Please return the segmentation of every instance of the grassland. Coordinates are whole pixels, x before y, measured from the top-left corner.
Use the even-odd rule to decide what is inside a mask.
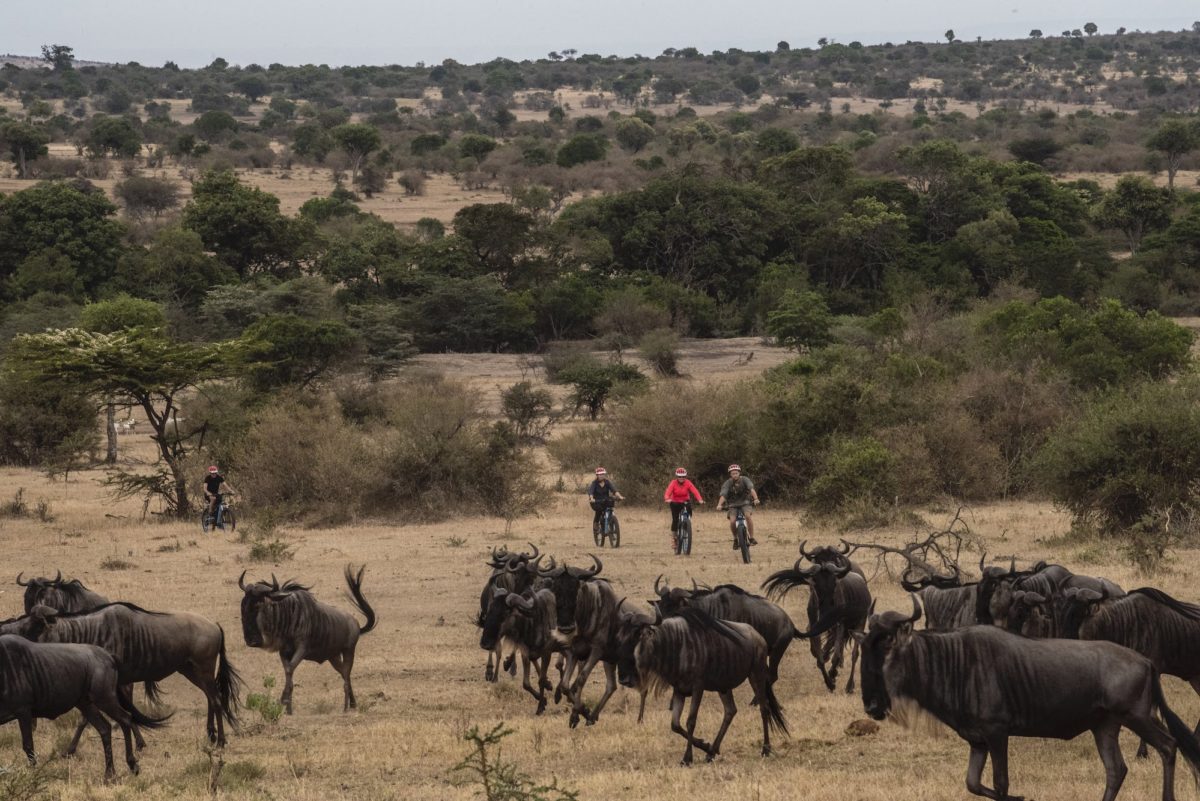
[[[0,518],[10,572],[76,576],[101,592],[157,609],[188,609],[205,615],[225,626],[232,659],[252,691],[263,692],[266,677],[282,683],[277,657],[244,646],[240,635],[238,575],[296,577],[314,585],[318,597],[342,604],[341,568],[346,562],[367,563],[365,594],[380,616],[378,629],[361,640],[355,674],[360,710],[343,715],[340,680],[328,666],[306,663],[297,671],[296,714],[272,723],[250,710],[226,749],[219,797],[234,799],[470,799],[475,789],[455,786],[448,771],[467,751],[463,730],[502,721],[515,729],[502,752],[539,780],[555,777],[587,799],[889,801],[898,797],[934,801],[962,798],[967,748],[951,735],[910,732],[888,722],[872,737],[850,737],[846,725],[864,717],[859,697],[825,691],[807,648],[797,642],[783,661],[779,691],[792,731],[769,760],[758,757],[759,728],[746,688],[738,692],[739,711],[719,762],[682,769],[682,740],[669,732],[665,700],[650,703],[645,724],[636,725],[636,695],[619,690],[597,726],[570,730],[562,707],[535,719],[531,700],[507,676],[494,686],[482,682],[484,659],[472,619],[487,571],[482,562],[491,545],[522,546],[527,540],[571,563],[587,561],[590,515],[579,489],[586,476],[566,476],[566,492],[552,492],[504,538],[501,520],[460,516],[429,526],[370,520],[335,529],[282,529],[295,558],[277,564],[248,562],[249,545],[230,534],[203,535],[193,522],[142,522],[140,504],[110,502],[92,469],[55,483],[32,471],[0,470],[0,501],[22,489],[31,509],[44,499],[49,514]],[[835,522],[813,522],[799,510],[765,505],[757,518],[760,544],[749,567],[735,562],[721,518],[709,512],[698,515],[695,553],[689,560],[669,556],[664,509],[622,508],[623,547],[600,555],[618,594],[644,601],[660,572],[674,582],[735,582],[749,589],[794,560],[800,540],[832,541],[842,534]],[[979,543],[998,560],[1056,559],[1080,572],[1106,575],[1129,588],[1152,583],[1187,600],[1196,600],[1200,552],[1181,551],[1165,573],[1149,578],[1135,574],[1117,548],[1068,538],[1069,520],[1045,503],[1011,502],[974,507],[963,513]],[[208,799],[201,695],[182,679],[164,683],[177,715],[168,729],[151,737],[141,776],[103,787],[98,740],[89,733],[75,761],[51,760],[52,792],[64,799]],[[1070,742],[1014,741],[1012,791],[1039,799],[1094,799],[1102,793],[1103,773],[1089,737]],[[519,377],[523,365],[495,357],[424,357],[423,364],[470,381],[481,393]],[[734,366],[738,355],[754,343],[743,341],[716,355],[699,346],[682,364],[694,380],[735,377],[767,366],[778,353],[758,346],[751,365]],[[854,534],[855,538],[897,543],[948,521],[955,509],[941,506],[915,510],[924,520]],[[1134,762],[1132,736],[1123,741],[1132,766],[1122,798],[1156,798],[1161,777],[1158,759]],[[907,599],[894,579],[879,573],[870,583],[882,609],[906,607]],[[1168,679],[1167,695],[1186,720],[1200,717],[1200,702],[1184,683]],[[48,757],[70,731],[62,725],[42,725],[36,735],[38,751]],[[15,725],[0,728],[0,764],[22,762]],[[134,462],[151,457],[144,433],[122,436],[122,458]],[[22,595],[14,584],[0,590],[0,613],[18,614]],[[710,698],[702,712],[698,731],[711,733],[719,721],[720,704]],[[801,589],[784,604],[803,627],[805,594]],[[1198,797],[1181,770],[1180,798]]]

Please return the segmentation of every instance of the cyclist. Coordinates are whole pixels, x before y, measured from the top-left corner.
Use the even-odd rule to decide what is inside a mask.
[[[750,545],[756,545],[752,515],[752,507],[760,501],[750,479],[742,475],[740,466],[735,463],[728,466],[729,479],[724,482],[717,505],[717,510],[727,509],[731,532],[733,536],[733,549],[738,550],[736,522],[736,509],[741,508],[745,518]]]
[[[590,505],[594,512],[593,529],[594,536],[599,532],[602,517],[605,510],[613,505],[614,500],[625,500],[624,496],[620,493],[608,477],[607,471],[602,467],[598,467],[595,471],[595,478],[588,488],[588,497]]]
[[[688,478],[686,468],[680,467],[675,470],[674,480],[670,481],[664,493],[664,502],[669,504],[671,512],[671,521],[672,549],[676,551],[678,547],[677,538],[680,512],[693,496],[697,502],[703,505],[705,502],[699,491]]]
[[[236,493],[235,489],[226,480],[216,465],[212,465],[207,468],[207,473],[203,480],[203,492],[209,508],[209,515],[215,523],[218,508],[223,495]]]

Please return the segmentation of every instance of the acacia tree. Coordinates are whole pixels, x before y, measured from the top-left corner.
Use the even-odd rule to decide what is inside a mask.
[[[1180,119],[1166,120],[1147,141],[1147,148],[1163,153],[1165,159],[1168,176],[1168,189],[1173,191],[1175,176],[1185,155],[1200,147],[1200,125]]]
[[[163,467],[152,477],[118,471],[111,480],[118,497],[145,495],[147,502],[156,495],[164,499],[168,513],[183,517],[192,511],[184,464],[201,429],[193,425],[190,431],[181,432],[178,417],[180,395],[206,381],[228,376],[234,343],[195,344],[173,341],[159,329],[134,328],[104,334],[77,328],[16,337],[7,352],[7,370],[28,380],[80,389],[99,399],[111,399],[139,406],[147,417]]]
[[[363,161],[371,152],[379,148],[382,142],[379,130],[370,125],[355,123],[338,125],[330,131],[330,135],[336,144],[347,153],[351,161],[352,169],[351,184],[354,185],[357,181],[358,172]]]
[[[16,121],[11,121],[0,125],[0,140],[10,151],[12,161],[17,167],[18,177],[23,179],[28,177],[28,162],[47,155],[50,136],[42,127]]]

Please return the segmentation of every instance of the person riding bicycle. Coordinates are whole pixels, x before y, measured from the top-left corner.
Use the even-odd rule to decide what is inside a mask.
[[[208,504],[209,516],[215,520],[222,497],[227,494],[232,494],[236,492],[220,472],[218,466],[214,465],[208,467],[206,475],[203,480],[203,488],[204,496]]]
[[[600,525],[605,510],[613,505],[615,500],[625,500],[624,496],[620,493],[608,477],[607,471],[602,467],[598,467],[595,471],[595,478],[588,488],[588,497],[590,505],[594,512],[593,529],[594,535],[600,531]]]
[[[680,512],[693,496],[697,502],[703,505],[705,501],[699,491],[688,478],[686,468],[680,467],[675,470],[675,479],[669,482],[663,496],[665,502],[669,504],[671,512],[671,522],[672,550],[678,549],[677,535]]]
[[[738,550],[736,519],[736,510],[741,507],[746,522],[749,545],[756,545],[752,515],[752,507],[760,501],[752,481],[741,474],[741,468],[737,463],[728,466],[729,479],[724,482],[717,505],[717,510],[727,509],[731,532],[733,536],[733,549]]]

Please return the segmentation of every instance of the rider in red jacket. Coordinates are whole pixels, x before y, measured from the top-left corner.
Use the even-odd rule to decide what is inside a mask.
[[[672,543],[673,551],[676,546],[675,540],[677,531],[680,511],[693,497],[701,504],[706,503],[699,491],[687,477],[686,468],[680,467],[675,470],[675,479],[669,483],[664,493],[664,501],[670,505],[672,517],[671,525]]]

